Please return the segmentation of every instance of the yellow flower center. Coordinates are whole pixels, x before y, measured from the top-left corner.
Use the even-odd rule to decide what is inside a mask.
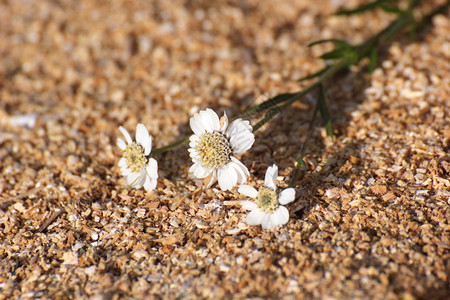
[[[277,195],[275,191],[269,188],[265,187],[259,189],[257,199],[258,207],[262,210],[266,212],[271,213],[277,209],[279,205],[278,199]]]
[[[139,171],[145,168],[148,162],[148,160],[144,153],[144,149],[141,145],[134,142],[132,143],[127,145],[127,146],[123,152],[123,156],[126,160],[129,168],[131,168],[133,173],[134,172]]]
[[[225,135],[219,132],[216,131],[212,132],[207,132],[201,135],[195,149],[200,160],[205,167],[209,169],[214,169],[221,168],[231,160],[232,150],[230,144]]]

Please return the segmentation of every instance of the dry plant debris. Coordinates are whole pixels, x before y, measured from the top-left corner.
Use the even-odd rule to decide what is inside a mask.
[[[381,29],[391,20],[385,13],[375,12],[346,18],[329,16],[340,7],[357,5],[361,1],[213,1],[144,1],[44,0],[40,1],[1,1],[0,11],[0,299],[50,298],[55,299],[80,298],[106,299],[129,298],[231,298],[340,299],[351,298],[392,299],[443,299],[450,294],[450,116],[450,21],[448,16],[435,16],[431,29],[412,40],[403,36],[387,47],[379,67],[370,75],[357,68],[326,86],[337,139],[332,142],[318,125],[314,130],[308,157],[309,171],[303,171],[296,185],[297,200],[288,206],[292,215],[287,225],[270,231],[244,224],[246,212],[233,202],[243,198],[234,190],[202,189],[201,182],[188,178],[189,158],[186,146],[158,157],[160,177],[156,191],[126,190],[117,163],[121,153],[115,144],[120,124],[131,131],[141,121],[154,138],[154,148],[163,146],[191,133],[186,121],[196,112],[209,106],[235,116],[255,100],[302,88],[294,80],[320,69],[323,62],[317,58],[329,45],[306,48],[307,43],[324,38],[345,38],[359,42]],[[240,157],[254,175],[248,183],[261,184],[267,166],[277,163],[283,178],[288,180],[306,133],[314,99],[299,102],[257,132],[254,147]],[[426,1],[430,7],[443,1]]]

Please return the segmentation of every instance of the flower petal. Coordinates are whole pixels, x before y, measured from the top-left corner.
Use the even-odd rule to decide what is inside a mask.
[[[242,153],[250,149],[253,144],[255,139],[253,134],[251,133],[247,133],[249,134],[242,134],[239,136],[232,136],[230,139],[230,143],[233,150],[233,153]]]
[[[218,180],[220,188],[224,191],[230,190],[235,186],[237,182],[238,176],[235,169],[229,164],[228,164],[218,170]]]
[[[142,172],[133,172],[129,174],[126,179],[127,179],[127,184],[132,187],[138,188],[142,187],[142,184],[138,184],[141,183],[144,179],[145,181],[145,176],[142,176],[143,175]],[[145,175],[145,173],[143,174]]]
[[[152,178],[147,174],[145,182],[143,186],[146,191],[151,191],[155,189],[157,184],[157,180],[156,178]]]
[[[242,171],[245,176],[249,176],[250,174],[246,166],[235,157],[233,156],[231,156],[231,161],[236,165],[234,166],[235,168],[239,167],[241,171]],[[244,180],[245,181],[246,177]]]
[[[152,139],[147,130],[145,126],[141,123],[138,123],[136,129],[136,142],[139,144],[143,146],[145,155],[149,155],[151,151],[152,145]]]
[[[254,135],[252,132],[252,127],[250,126],[248,121],[244,121],[239,118],[232,122],[227,130],[226,135],[229,140],[234,153],[241,153],[247,150],[253,145],[254,141]]]
[[[121,172],[122,176],[127,176],[132,173],[131,169],[127,168],[121,168]]]
[[[205,131],[208,132],[212,132],[215,130],[220,130],[220,123],[219,118],[215,112],[211,109],[208,108],[197,113],[190,119],[190,126],[193,131],[196,135],[200,135],[204,133]]]
[[[237,183],[241,184],[245,182],[248,175],[248,170],[239,160],[235,159],[237,158],[231,157],[234,158],[229,164],[231,166],[235,169],[237,176]],[[235,162],[236,160],[237,162],[237,163]]]
[[[249,132],[251,133],[253,129],[252,127],[247,120],[243,120],[240,118],[238,118],[231,123],[227,129],[227,138],[228,136],[229,138],[228,134],[237,134],[240,132]]]
[[[192,173],[195,178],[204,178],[208,176],[212,171],[205,167],[200,163],[195,163],[190,167],[189,172]]]
[[[122,176],[127,176],[133,171],[128,167],[127,163],[127,161],[126,159],[122,157],[119,161],[118,165],[119,165]]]
[[[261,225],[263,229],[269,229],[269,225],[270,217],[271,215],[267,213],[266,213],[264,217],[263,217],[261,221]]]
[[[189,145],[191,148],[195,148],[196,144],[197,145],[199,138],[199,136],[194,134],[195,135],[191,135],[189,139],[190,142]]]
[[[274,222],[275,226],[282,225],[286,224],[289,220],[289,212],[287,208],[282,205],[280,205],[272,214],[275,218],[273,222]]]
[[[198,155],[197,151],[194,149],[190,148],[188,149],[189,155],[192,159],[194,163],[195,163],[199,162]]]
[[[276,179],[278,175],[278,167],[274,164],[273,166],[269,166],[266,171],[265,177],[265,181],[264,182],[266,186],[274,190],[276,190]]]
[[[137,189],[140,189],[145,184],[147,176],[147,174],[145,170],[143,170],[140,174],[140,175],[137,180],[132,186]]]
[[[198,116],[200,115],[197,113],[192,117],[190,119],[190,126],[195,135],[199,135],[203,134],[205,130],[201,124],[201,123]]]
[[[250,225],[260,225],[263,219],[267,214],[259,209],[257,207],[250,212],[246,218],[246,223]]]
[[[219,131],[220,129],[220,121],[218,116],[213,110],[208,108],[204,111],[200,111],[200,117],[201,115],[203,125],[204,125],[207,132]]]
[[[268,226],[268,228],[272,228],[277,226],[279,225],[283,225],[287,223],[289,219],[289,212],[286,207],[282,206],[279,206],[271,215],[270,220]]]
[[[118,137],[116,143],[118,147],[122,150],[125,150],[127,145],[123,139],[119,138]]]
[[[131,144],[133,142],[131,137],[127,130],[124,127],[120,126],[119,129],[124,136],[126,140],[127,144]]]
[[[287,188],[280,192],[280,194],[278,198],[279,203],[283,205],[287,204],[295,200],[295,189],[293,188]]]
[[[155,179],[159,178],[158,177],[158,165],[157,161],[153,158],[150,158],[148,164],[148,165],[146,168],[147,174],[150,178]]]
[[[246,201],[240,201],[240,205],[241,205],[243,209],[248,210],[253,210],[257,208],[257,204],[255,202],[244,200]]]
[[[213,171],[212,174],[210,181],[207,186],[206,188],[210,188],[212,185],[213,184],[217,181],[217,171]]]
[[[271,229],[277,226],[279,221],[277,215],[274,214],[276,213],[272,213],[271,215],[270,213],[268,220],[267,219],[267,224],[265,225],[265,229]]]
[[[119,160],[118,164],[120,168],[128,168],[127,160],[123,157]]]
[[[258,192],[254,187],[247,185],[240,185],[238,189],[238,192],[244,195],[254,199],[258,196]]]

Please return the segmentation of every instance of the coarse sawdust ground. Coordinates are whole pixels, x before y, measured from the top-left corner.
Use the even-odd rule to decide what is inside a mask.
[[[45,0],[39,1],[0,1],[0,298],[84,299],[151,298],[159,299],[230,298],[307,299],[445,299],[450,294],[450,156],[450,20],[448,15],[437,15],[429,28],[414,37],[401,36],[383,48],[377,68],[371,75],[364,72],[364,63],[325,84],[336,140],[328,138],[318,118],[307,146],[307,168],[302,168],[296,184],[296,201],[288,206],[291,214],[289,224],[269,231],[245,223],[246,212],[235,201],[246,199],[235,191],[223,192],[216,187],[204,189],[201,181],[189,179],[190,162],[186,145],[158,156],[160,178],[155,192],[127,189],[117,166],[121,154],[115,143],[121,125],[134,134],[137,122],[144,123],[153,137],[153,147],[161,147],[190,135],[189,119],[195,112],[208,107],[234,118],[248,107],[278,94],[299,91],[308,84],[295,81],[320,69],[325,63],[317,58],[331,47],[326,44],[308,48],[308,44],[318,39],[341,38],[353,43],[361,42],[386,26],[394,17],[378,11],[350,17],[329,16],[338,9],[354,7],[362,1],[224,1],[144,1]],[[306,137],[316,98],[314,93],[298,102],[257,131],[254,146],[240,157],[252,174],[247,183],[256,186],[262,184],[267,165],[279,164],[281,188],[290,180],[300,148]],[[425,14],[443,1],[427,1],[418,11]],[[260,116],[249,117],[253,125]]]

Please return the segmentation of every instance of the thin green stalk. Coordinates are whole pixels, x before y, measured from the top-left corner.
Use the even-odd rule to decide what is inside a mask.
[[[150,155],[154,157],[155,156],[162,153],[166,152],[173,149],[177,147],[185,144],[189,142],[189,140],[190,136],[189,136],[185,138],[177,141],[166,146],[158,148],[153,149],[153,150]]]
[[[307,147],[308,142],[312,134],[312,130],[317,114],[319,110],[319,101],[317,101],[314,110],[311,120],[309,124],[307,134],[305,140],[301,145],[300,154],[296,159],[297,164],[294,170],[294,172],[289,183],[289,187],[293,187],[298,177],[301,165],[302,166],[306,166],[306,164],[303,158],[305,154]],[[321,84],[319,88],[322,88]]]
[[[258,123],[253,126],[253,131],[255,131],[262,127],[267,122],[274,116],[288,107],[298,100],[312,91],[320,85],[325,81],[333,76],[338,72],[342,70],[342,66],[347,63],[347,60],[342,60],[337,63],[331,66],[327,71],[322,74],[318,80],[298,93],[292,94],[292,96],[286,99],[283,99],[270,106],[275,106],[276,104],[280,104],[285,103],[281,106],[277,106],[271,113],[265,115]],[[273,109],[273,107],[270,108]]]

